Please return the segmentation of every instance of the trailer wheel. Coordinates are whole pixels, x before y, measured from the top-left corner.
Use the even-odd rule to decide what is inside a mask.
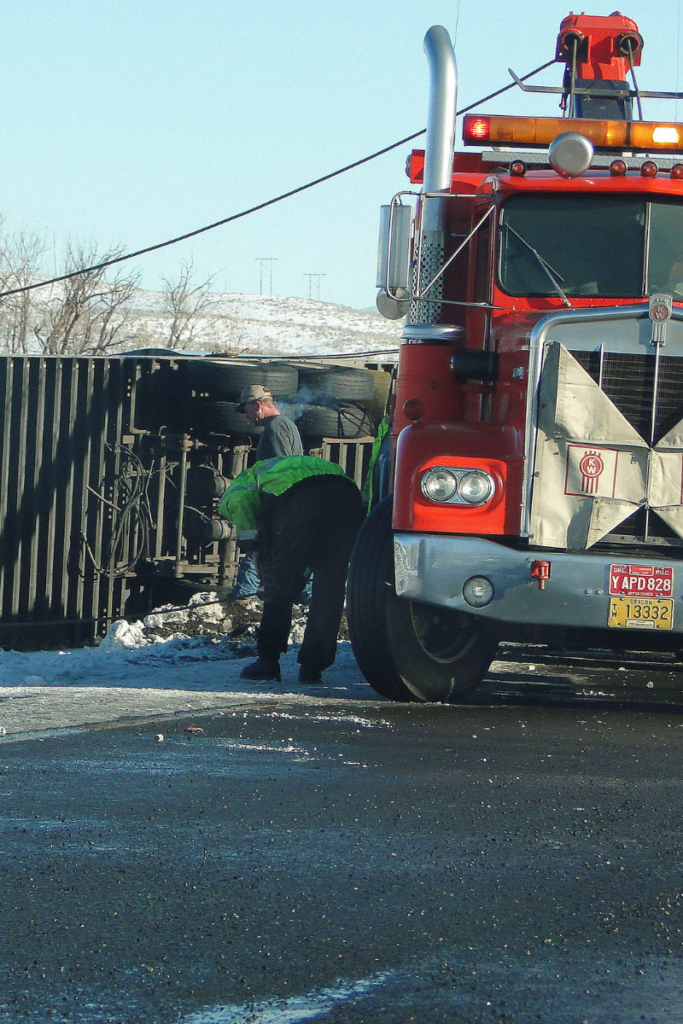
[[[187,374],[190,387],[200,392],[204,392],[214,399],[237,400],[243,389],[251,384],[261,384],[270,390],[273,395],[283,395],[294,394],[298,387],[298,374],[296,369],[283,363],[274,362],[270,363],[204,358],[198,358],[187,361]]]
[[[257,436],[263,433],[263,426],[252,424],[245,414],[237,411],[234,402],[219,401],[197,398],[188,404],[193,412],[194,427],[199,431]]]
[[[349,367],[341,368],[336,366],[307,368],[299,366],[299,385],[308,388],[315,396],[314,400],[333,398],[345,401],[363,401],[372,399],[376,388],[375,377],[371,371],[360,368]]]
[[[331,406],[307,405],[303,406],[303,410],[296,420],[298,428],[303,436],[314,436],[345,439],[353,439],[373,435],[374,427],[371,417],[363,408],[355,404],[331,400]]]
[[[351,641],[358,664],[366,679],[380,694],[393,700],[457,703],[477,687],[493,659],[497,645],[497,638],[471,616],[396,596],[394,586],[391,501],[390,497],[380,503],[367,519],[358,537],[350,565],[347,610]]]

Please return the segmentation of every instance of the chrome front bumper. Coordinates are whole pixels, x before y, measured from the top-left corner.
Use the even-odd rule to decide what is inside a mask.
[[[614,629],[609,632],[633,634],[634,639],[645,634],[683,633],[683,563],[641,557],[584,553],[540,552],[518,551],[484,539],[460,536],[419,535],[398,532],[394,537],[396,591],[398,595],[501,622],[597,629],[607,628],[610,608],[609,583],[610,564],[626,562],[659,566],[674,566],[674,610],[672,631],[647,628]],[[491,603],[482,608],[473,608],[463,598],[463,584],[473,576],[485,576],[496,589]],[[537,558],[551,562],[550,577],[541,591],[538,581],[530,576],[531,565]]]

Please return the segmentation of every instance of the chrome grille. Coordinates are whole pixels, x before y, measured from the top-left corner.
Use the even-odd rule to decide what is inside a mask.
[[[601,388],[623,415],[645,439],[649,440],[655,360],[654,355],[638,355],[622,353],[604,353]],[[655,421],[655,443],[683,418],[683,359],[663,355],[660,360],[658,399]],[[596,382],[600,383],[600,352],[571,352],[571,354]]]
[[[573,351],[572,355],[600,387],[616,407],[645,440],[649,440],[650,435],[655,367],[655,356],[626,353],[603,353],[601,381],[601,354],[597,352]],[[669,356],[660,356],[659,381],[654,437],[655,443],[683,418],[683,359]],[[654,513],[641,509],[613,530],[602,543],[647,544],[682,546],[683,542],[671,528]]]

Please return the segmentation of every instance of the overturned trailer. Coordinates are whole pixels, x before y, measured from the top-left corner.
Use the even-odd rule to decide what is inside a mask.
[[[323,362],[189,357],[173,354],[133,354],[114,358],[0,357],[0,456],[3,462],[0,495],[0,646],[28,649],[90,641],[103,634],[113,620],[125,614],[141,614],[159,602],[181,600],[195,589],[231,586],[240,554],[230,525],[215,517],[218,502],[229,480],[254,460],[259,431],[235,410],[235,399],[246,383],[261,381],[272,390],[282,408],[298,421],[306,452],[337,462],[360,484],[367,468],[375,425],[384,410],[390,379],[387,361],[343,366]]]

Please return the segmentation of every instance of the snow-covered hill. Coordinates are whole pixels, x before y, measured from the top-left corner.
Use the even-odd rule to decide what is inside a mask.
[[[185,346],[194,351],[232,352],[236,354],[283,355],[333,354],[396,349],[399,344],[402,322],[388,322],[377,313],[304,298],[224,293],[211,295],[211,310],[199,320],[195,334]],[[131,304],[138,324],[139,346],[162,347],[168,345],[170,314],[165,308],[165,295],[160,292],[137,290]]]

